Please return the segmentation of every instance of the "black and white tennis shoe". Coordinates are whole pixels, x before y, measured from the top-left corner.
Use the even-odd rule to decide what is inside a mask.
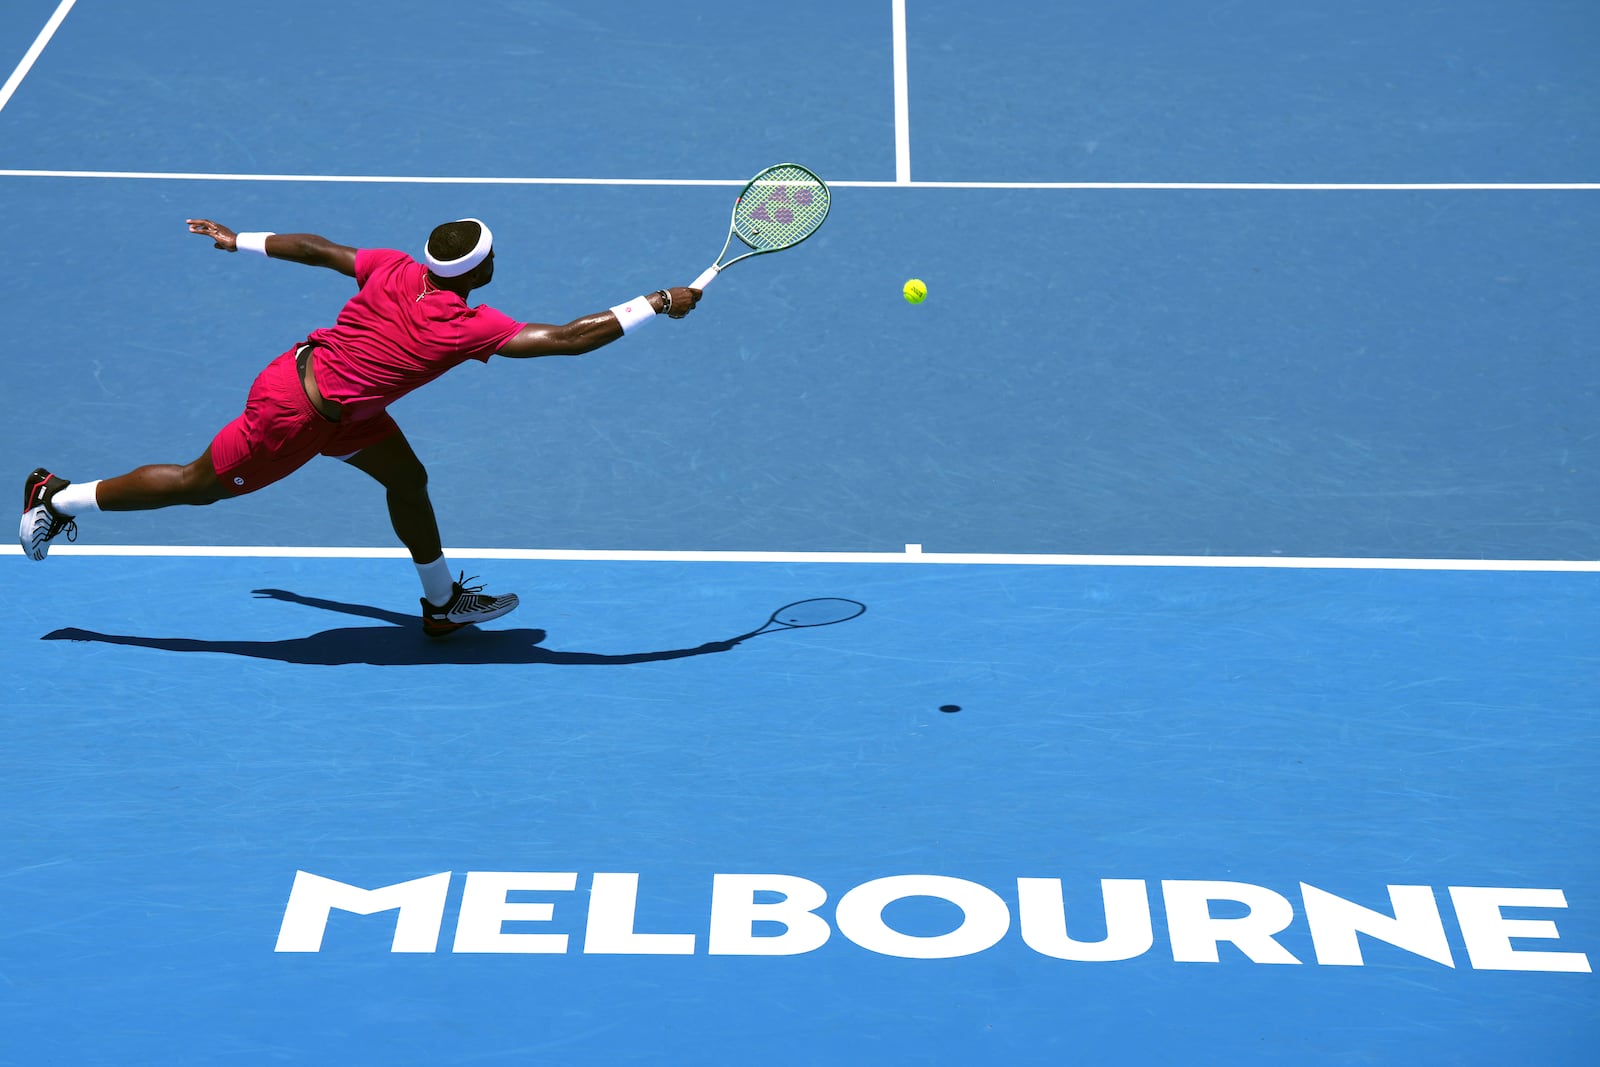
[[[508,614],[518,606],[519,600],[515,594],[492,595],[484,594],[482,586],[465,586],[468,580],[462,571],[461,579],[452,583],[452,596],[445,606],[432,605],[426,598],[421,599],[423,631],[430,637],[439,638],[449,636],[463,627],[492,620]]]
[[[77,527],[72,517],[61,515],[55,511],[50,502],[56,493],[70,483],[66,480],[55,476],[43,468],[37,468],[25,481],[23,512],[19,529],[19,542],[25,554],[32,560],[41,561],[48,555],[50,541],[64,533],[68,541],[76,541]]]

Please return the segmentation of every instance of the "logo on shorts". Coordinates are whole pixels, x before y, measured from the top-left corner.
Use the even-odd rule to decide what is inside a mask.
[[[245,480],[241,477],[236,476],[233,480],[235,485],[242,486],[245,484]]]

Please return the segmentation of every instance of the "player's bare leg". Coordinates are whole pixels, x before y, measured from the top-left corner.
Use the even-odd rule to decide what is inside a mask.
[[[23,512],[18,539],[28,558],[41,562],[48,554],[50,543],[59,535],[75,541],[77,533],[76,516],[87,510],[118,511],[150,510],[178,505],[206,505],[227,496],[216,474],[208,448],[199,458],[186,465],[166,464],[148,465],[114,478],[75,484],[52,474],[44,468],[36,469],[25,481]]]
[[[416,456],[403,433],[396,434],[348,458],[348,463],[370,475],[384,487],[392,526],[398,538],[410,553],[415,564],[423,564],[438,559],[442,554],[441,538],[427,486],[428,480],[426,469]]]
[[[444,637],[467,625],[491,620],[511,612],[519,603],[515,594],[485,595],[481,586],[464,586],[465,576],[452,578],[448,562],[444,559],[437,522],[427,487],[427,472],[404,436],[398,433],[348,458],[348,462],[377,480],[385,488],[391,522],[396,534],[411,555],[423,585],[422,610],[424,632],[433,637]]]
[[[209,446],[200,457],[186,465],[160,464],[142,466],[126,474],[101,481],[97,488],[96,495],[99,511],[127,511],[150,510],[179,505],[203,506],[219,501],[228,495],[215,472]]]

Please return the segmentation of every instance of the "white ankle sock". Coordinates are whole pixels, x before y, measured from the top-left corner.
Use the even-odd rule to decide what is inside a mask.
[[[449,603],[452,595],[454,581],[448,561],[441,555],[437,560],[426,564],[415,564],[423,586],[423,595],[427,601],[437,607],[443,607]]]
[[[50,505],[58,514],[72,516],[99,510],[96,495],[99,480],[84,482],[74,482],[59,490],[49,501]]]

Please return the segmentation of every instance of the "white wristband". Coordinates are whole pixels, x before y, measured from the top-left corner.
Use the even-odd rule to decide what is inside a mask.
[[[248,232],[236,234],[236,248],[240,251],[250,251],[265,256],[267,255],[265,245],[266,239],[274,234],[270,232]]]
[[[651,320],[657,313],[646,296],[641,295],[625,303],[608,309],[616,316],[625,334],[642,323]]]

